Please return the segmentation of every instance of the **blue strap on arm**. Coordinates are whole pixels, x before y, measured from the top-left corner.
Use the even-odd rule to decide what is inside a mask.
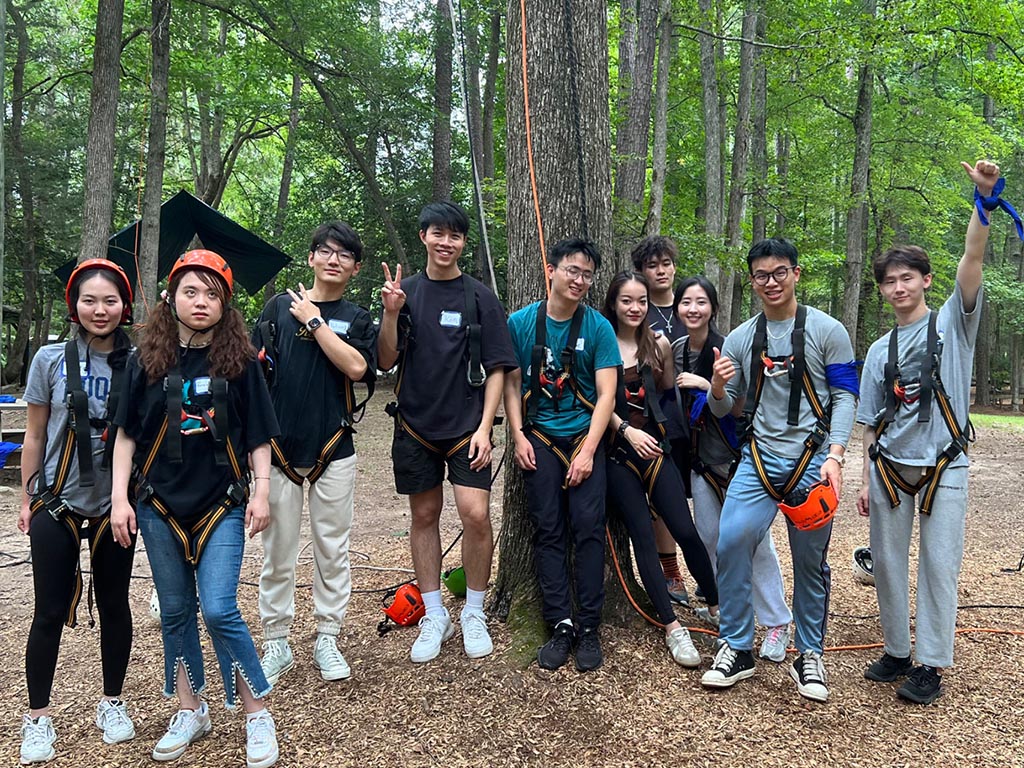
[[[697,390],[694,394],[689,416],[689,423],[691,427],[696,426],[701,414],[705,407],[707,402],[707,393],[703,390]]]
[[[976,187],[974,193],[975,205],[978,212],[980,223],[985,226],[989,226],[989,220],[985,211],[992,211],[999,208],[1005,211],[1014,221],[1019,238],[1024,242],[1024,225],[1019,214],[1011,204],[999,197],[1005,186],[1005,178],[999,178],[994,186],[991,196],[984,197]]]
[[[825,365],[826,380],[829,386],[851,392],[855,397],[859,397],[859,385],[858,368],[864,361],[851,361],[846,363],[838,363]]]

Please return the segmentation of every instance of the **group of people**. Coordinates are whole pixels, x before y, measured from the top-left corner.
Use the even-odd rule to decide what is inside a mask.
[[[940,671],[952,664],[957,584],[966,513],[967,414],[988,212],[1000,206],[999,167],[983,161],[963,167],[978,189],[954,292],[938,313],[927,309],[932,266],[921,248],[896,246],[876,260],[873,273],[898,325],[870,348],[860,386],[849,336],[837,320],[796,300],[801,271],[794,245],[779,238],[756,243],[747,258],[751,284],[764,309],[724,338],[716,326],[716,287],[700,275],[675,283],[675,246],[665,238],[647,238],[633,252],[634,269],[613,276],[600,311],[584,303],[602,259],[595,245],[583,239],[563,239],[546,253],[547,298],[506,316],[494,293],[458,268],[470,228],[466,211],[449,201],[426,205],[418,222],[427,268],[410,278],[384,264],[380,322],[343,296],[363,261],[357,232],[338,221],[314,231],[307,260],[314,282],[271,298],[250,333],[232,300],[231,267],[216,253],[200,249],[180,256],[134,347],[124,329],[132,322],[132,285],[118,265],[99,259],[80,263],[66,286],[73,338],[38,351],[28,377],[20,529],[30,536],[36,604],[25,657],[30,707],[22,722],[21,763],[45,762],[56,754],[50,699],[63,625],[73,626],[83,589],[78,549],[88,539],[101,634],[103,689],[95,721],[110,745],[135,737],[134,724],[121,697],[132,639],[128,589],[137,534],[142,535],[160,605],[165,694],[179,705],[152,754],[157,761],[172,761],[212,729],[198,626],[201,611],[220,668],[228,708],[243,703],[247,768],[268,768],[278,760],[277,730],[263,699],[295,662],[291,645],[301,513],[307,500],[314,561],[313,608],[317,631],[311,660],[326,682],[352,675],[337,641],[352,591],[349,552],[356,470],[353,427],[366,403],[357,400],[355,381],[372,393],[377,372],[398,366],[392,450],[396,491],[410,498],[412,559],[425,611],[409,656],[414,664],[433,661],[457,629],[442,600],[440,521],[446,471],[462,526],[467,595],[458,621],[467,657],[482,658],[493,652],[484,605],[492,563],[492,432],[503,400],[515,463],[523,472],[542,607],[551,636],[536,654],[541,668],[596,669],[603,661],[599,630],[604,596],[606,499],[629,531],[639,575],[658,616],[671,657],[683,667],[698,668],[702,659],[671,604],[704,601],[696,613],[719,628],[720,646],[701,684],[724,689],[754,674],[755,623],[766,627],[760,656],[784,662],[794,622],[797,655],[790,673],[804,698],[828,700],[827,673],[822,661],[830,587],[827,557],[834,504],[813,520],[786,518],[794,580],[791,612],[770,528],[780,508],[788,513],[800,491],[816,501],[841,492],[845,450],[856,418],[864,426],[865,460],[857,507],[870,518],[870,536],[886,651],[864,674],[879,683],[908,678],[897,693],[912,702],[929,703],[942,692]],[[260,580],[261,656],[238,607],[236,596],[246,537],[262,533],[265,556]],[[921,513],[915,667],[909,630],[908,555],[916,501]],[[688,596],[676,560],[677,544],[698,589]]]

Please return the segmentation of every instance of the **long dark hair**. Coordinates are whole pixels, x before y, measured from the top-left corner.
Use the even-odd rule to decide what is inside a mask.
[[[650,301],[649,283],[641,273],[626,270],[616,274],[611,281],[602,308],[602,314],[608,319],[617,334],[619,328],[616,310],[618,296],[623,286],[630,282],[640,283],[644,288]],[[637,343],[637,357],[638,365],[647,365],[653,369],[660,369],[664,364],[654,333],[650,328],[646,315],[635,331],[635,339]]]
[[[80,296],[82,284],[93,277],[101,277],[116,288],[122,301],[122,316],[126,315],[131,318],[131,298],[125,283],[117,279],[109,269],[99,268],[95,268],[82,271],[76,274],[68,288],[69,317],[77,314],[77,304]],[[113,338],[113,348],[119,352],[107,360],[114,368],[116,364],[123,368],[123,362],[126,357],[126,350],[131,347],[132,341],[130,336],[118,318],[119,325],[110,334]],[[90,343],[86,336],[90,334],[81,322],[72,322],[72,326],[84,343]]]
[[[138,346],[141,362],[150,383],[162,379],[176,364],[179,351],[178,325],[171,304],[182,279],[186,274],[193,273],[206,285],[214,290],[220,299],[223,309],[222,318],[213,329],[209,355],[210,376],[230,379],[238,378],[244,371],[248,363],[256,357],[256,351],[249,339],[244,320],[240,312],[227,302],[228,292],[226,283],[218,276],[206,270],[187,270],[175,275],[167,287],[167,300],[158,302],[143,328]]]
[[[695,275],[686,278],[678,285],[674,293],[673,304],[673,313],[679,318],[678,307],[686,291],[693,286],[698,286],[706,293],[712,310],[708,325],[708,337],[696,362],[694,373],[707,379],[711,378],[713,363],[713,348],[717,346],[720,350],[725,339],[716,324],[715,319],[720,306],[715,286],[704,275]]]

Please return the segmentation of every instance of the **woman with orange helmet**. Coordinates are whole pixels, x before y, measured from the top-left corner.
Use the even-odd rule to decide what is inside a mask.
[[[108,406],[116,399],[112,393],[121,382],[131,344],[123,327],[131,322],[132,287],[122,269],[106,259],[93,259],[76,266],[65,289],[69,319],[76,327],[69,342],[42,346],[32,361],[26,385],[27,424],[22,452],[22,501],[17,527],[30,536],[35,604],[26,653],[26,671],[30,708],[22,723],[21,763],[42,763],[54,757],[56,734],[51,717],[50,698],[64,624],[74,627],[82,583],[79,562],[82,538],[88,538],[95,596],[101,624],[100,644],[104,692],[96,708],[96,723],[109,745],[134,738],[134,727],[121,696],[132,640],[132,619],[127,597],[134,552],[135,535],[126,538],[124,547],[116,546],[109,528],[111,475],[108,463],[94,458],[103,452]]]
[[[249,630],[238,609],[236,596],[246,531],[252,537],[269,524],[270,439],[280,434],[272,404],[241,314],[228,304],[233,286],[230,266],[215,252],[200,249],[182,255],[172,268],[165,299],[153,310],[128,369],[125,397],[114,421],[119,428],[114,454],[112,531],[116,540],[126,547],[137,527],[141,530],[159,599],[165,662],[165,696],[177,695],[179,708],[152,753],[156,761],[174,760],[212,728],[208,705],[199,696],[206,684],[196,616],[201,609],[219,664],[229,708],[240,698],[246,713],[247,768],[267,768],[277,762],[278,750],[274,722],[262,699],[270,690]],[[133,462],[137,508],[128,499]],[[250,493],[248,465],[252,466],[254,487]]]

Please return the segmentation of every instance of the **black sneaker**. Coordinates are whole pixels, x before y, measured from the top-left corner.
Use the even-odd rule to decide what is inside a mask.
[[[892,682],[909,674],[913,668],[911,657],[895,657],[887,653],[864,669],[864,677],[869,680],[877,682]]]
[[[731,687],[740,680],[748,678],[754,675],[755,663],[752,651],[748,650],[734,650],[726,643],[722,643],[716,655],[712,668],[702,676],[701,683],[704,687],[723,688]]]
[[[899,697],[918,704],[926,705],[930,704],[944,693],[944,689],[941,683],[941,677],[936,668],[925,665],[914,667],[907,680],[896,692]]]
[[[584,672],[596,669],[602,665],[603,659],[598,627],[582,629],[575,649],[576,667],[578,671]]]
[[[804,651],[794,662],[790,670],[790,675],[796,684],[800,695],[810,700],[821,702],[827,701],[829,694],[827,686],[827,672],[824,667],[821,654],[813,651]]]
[[[568,661],[576,636],[575,630],[571,624],[563,623],[556,626],[549,641],[538,650],[537,658],[540,667],[549,670],[557,670]]]

